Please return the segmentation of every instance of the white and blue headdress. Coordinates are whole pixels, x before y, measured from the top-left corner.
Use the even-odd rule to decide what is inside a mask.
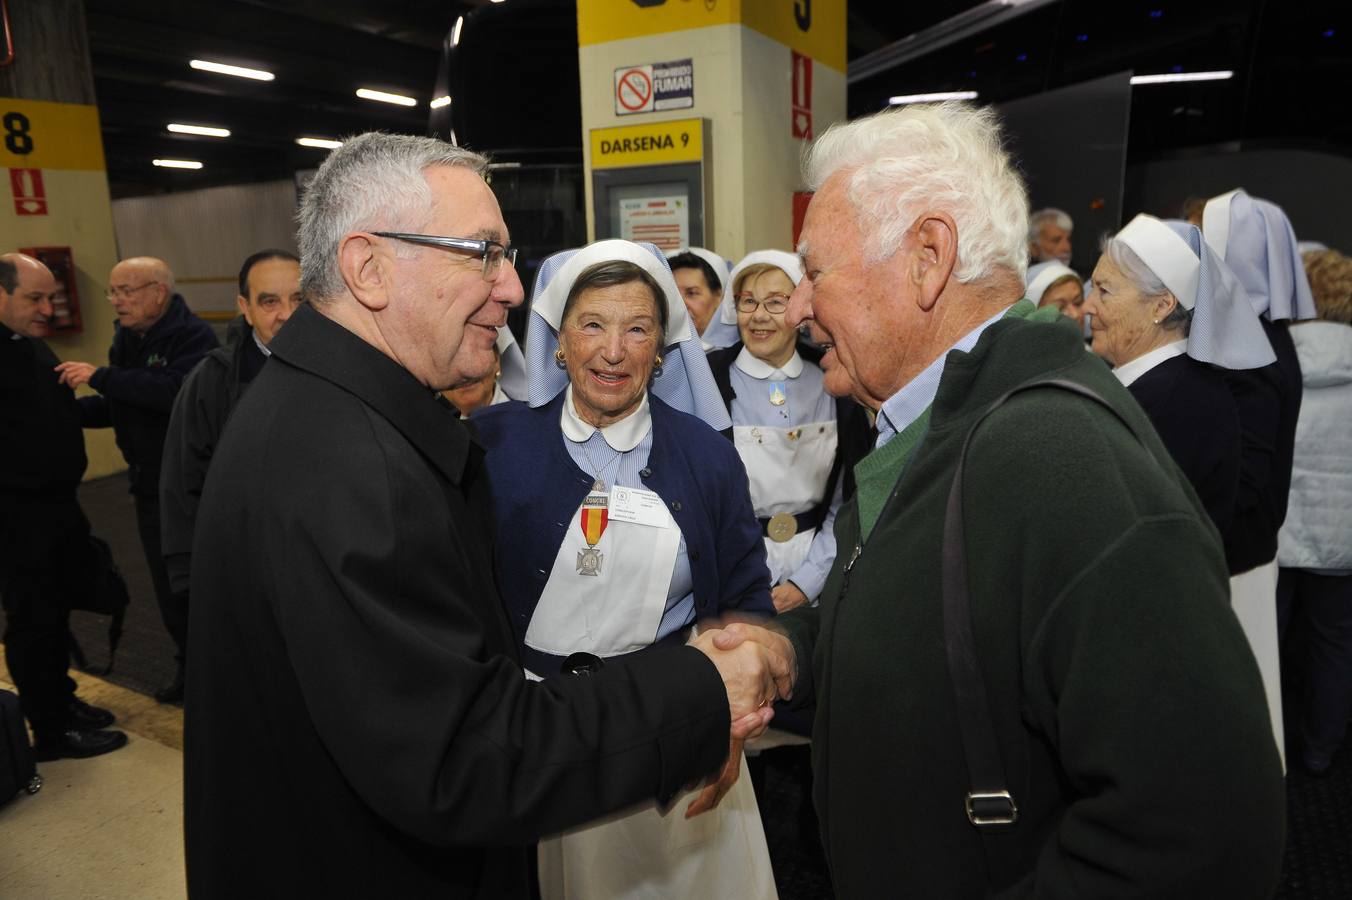
[[[580,249],[560,251],[544,260],[537,273],[526,343],[526,366],[529,380],[528,401],[531,408],[547,405],[568,385],[568,373],[556,364],[555,355],[565,302],[574,284],[585,270],[599,263],[615,261],[631,262],[645,270],[662,288],[668,313],[663,342],[661,375],[654,374],[648,385],[649,392],[674,408],[700,418],[716,430],[727,430],[732,424],[665,257],[654,244],[605,239]]]
[[[1164,221],[1141,213],[1113,238],[1128,246],[1173,294],[1181,305],[1193,312],[1186,354],[1199,361],[1234,370],[1258,368],[1275,362],[1275,355],[1243,287],[1233,272],[1203,239],[1199,228],[1182,221]]]
[[[527,398],[528,388],[528,380],[524,355],[508,326],[499,327],[496,343],[499,359],[500,373],[497,385],[510,400],[521,400]]]
[[[1043,294],[1056,282],[1068,276],[1075,278],[1077,283],[1083,287],[1084,282],[1075,271],[1059,261],[1053,261],[1039,263],[1029,267],[1026,274],[1026,298],[1035,304],[1040,304]]]
[[[778,250],[760,250],[751,252],[742,258],[732,270],[724,286],[723,297],[717,319],[723,324],[731,326],[735,335],[733,343],[740,339],[740,334],[737,330],[737,313],[734,292],[734,285],[741,273],[752,266],[766,264],[779,268],[788,276],[795,286],[799,284],[804,274],[800,258],[794,254]]]
[[[1211,199],[1203,211],[1203,231],[1206,241],[1232,269],[1246,290],[1256,312],[1272,321],[1317,318],[1317,313],[1293,229],[1284,211],[1272,202],[1250,197],[1241,188]]]

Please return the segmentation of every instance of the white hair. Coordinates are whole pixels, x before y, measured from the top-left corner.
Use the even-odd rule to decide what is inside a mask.
[[[928,210],[946,211],[957,223],[958,243],[954,278],[963,283],[982,281],[1000,267],[1024,277],[1027,265],[1025,230],[1029,207],[1024,184],[1003,148],[999,121],[993,109],[953,102],[931,105],[912,105],[885,111],[848,123],[834,125],[813,144],[804,162],[809,189],[816,191],[836,172],[849,172],[846,193],[858,215],[860,229],[866,234],[865,259],[872,264],[893,255],[917,217]]]
[[[1035,243],[1039,238],[1042,227],[1047,224],[1052,224],[1065,231],[1069,232],[1073,231],[1073,220],[1067,213],[1059,209],[1049,207],[1033,212],[1030,216],[1028,222],[1028,234],[1027,239],[1029,243]]]
[[[432,195],[423,171],[434,166],[461,166],[482,175],[488,164],[486,157],[435,138],[370,132],[349,139],[330,153],[306,189],[298,215],[297,240],[301,258],[301,289],[307,298],[317,303],[340,295],[345,288],[336,256],[342,238],[353,231],[397,230],[416,231],[431,213]]]

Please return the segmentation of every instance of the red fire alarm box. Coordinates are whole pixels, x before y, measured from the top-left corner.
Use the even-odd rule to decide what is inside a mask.
[[[53,315],[48,327],[56,334],[82,333],[82,325],[75,267],[71,247],[32,247],[20,248],[20,252],[38,259],[48,267],[64,290],[53,302]]]

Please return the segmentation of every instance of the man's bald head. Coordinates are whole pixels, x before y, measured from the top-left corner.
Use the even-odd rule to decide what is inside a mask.
[[[122,326],[143,335],[163,316],[174,294],[175,281],[173,272],[163,260],[154,257],[142,256],[125,259],[114,266],[110,275],[108,297]]]
[[[49,322],[53,314],[53,302],[65,290],[46,265],[35,258],[19,252],[0,254],[0,324],[25,337],[38,338],[46,336]]]

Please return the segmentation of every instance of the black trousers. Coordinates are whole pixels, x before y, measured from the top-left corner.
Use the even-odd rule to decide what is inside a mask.
[[[89,524],[75,498],[48,501],[4,500],[4,520],[0,522],[0,595],[6,615],[5,644],[6,662],[38,744],[55,741],[66,728],[68,708],[77,687],[69,675],[71,635],[69,630],[70,592],[79,589],[79,576],[87,571]]]
[[[175,595],[171,588],[169,576],[162,552],[161,536],[160,505],[158,495],[133,494],[138,530],[163,624],[176,645],[176,658],[181,662],[184,658],[187,639],[188,614],[187,607],[187,594]]]

